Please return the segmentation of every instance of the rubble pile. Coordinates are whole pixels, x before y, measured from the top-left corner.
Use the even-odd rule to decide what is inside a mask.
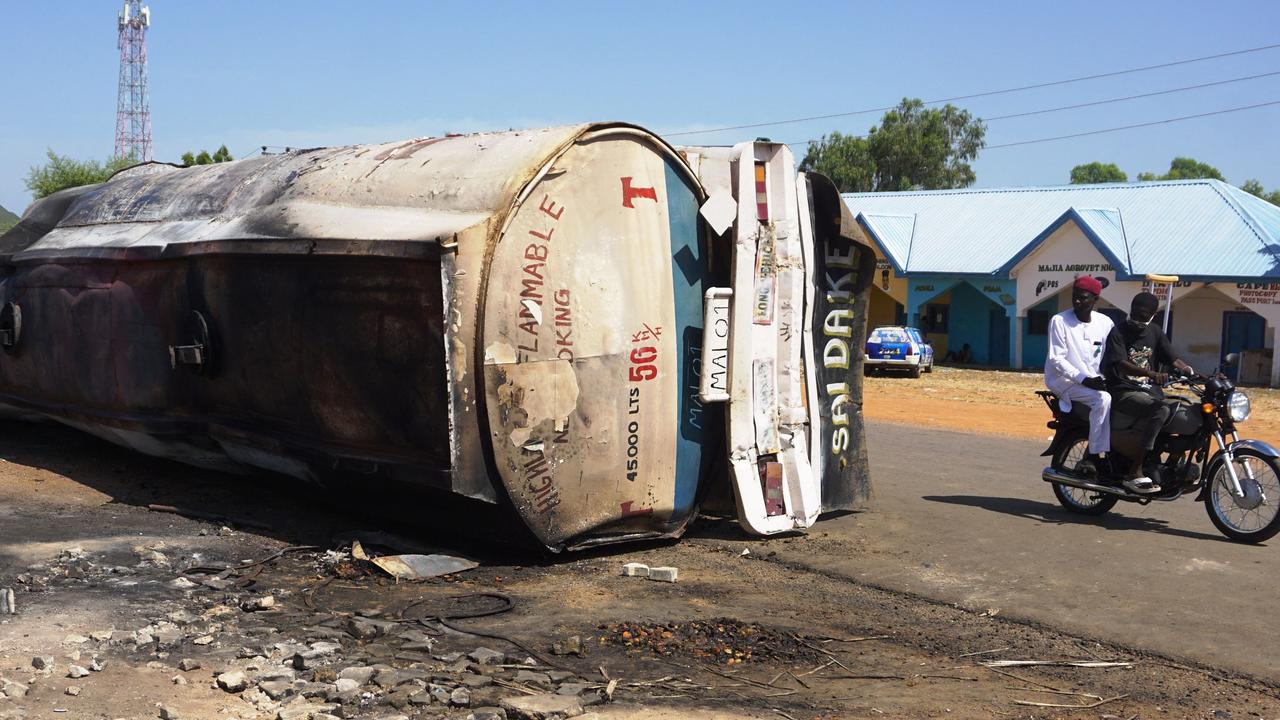
[[[684,656],[726,665],[779,660],[787,662],[818,660],[822,653],[793,637],[760,625],[727,618],[651,624],[628,622],[600,626],[600,645],[615,645],[634,652],[643,652],[667,657]]]
[[[419,604],[414,615],[422,619],[393,617],[376,608],[340,612],[316,603],[315,590],[327,582],[320,578],[310,588],[258,587],[262,570],[206,573],[199,557],[177,558],[163,544],[134,548],[137,561],[130,567],[91,560],[79,547],[65,551],[49,564],[31,568],[16,580],[27,591],[55,591],[65,583],[95,583],[108,588],[124,583],[154,587],[155,600],[143,626],[120,628],[71,628],[58,647],[40,649],[21,677],[0,677],[0,718],[23,718],[26,713],[5,700],[20,700],[41,683],[77,683],[64,688],[63,701],[75,717],[94,708],[94,678],[113,658],[166,673],[176,687],[202,683],[225,693],[232,704],[243,703],[239,716],[280,720],[328,720],[334,718],[436,717],[479,720],[572,717],[610,699],[614,688],[606,682],[594,682],[496,640],[478,646],[476,637],[434,621]],[[310,566],[325,568],[332,578],[351,578],[361,573],[347,558],[332,555]],[[158,705],[159,717],[181,718],[178,702]],[[476,606],[477,602],[446,602],[444,606]],[[182,574],[180,568],[200,570]]]

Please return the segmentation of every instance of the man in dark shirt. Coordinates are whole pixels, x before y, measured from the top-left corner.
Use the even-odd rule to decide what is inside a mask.
[[[1165,403],[1160,385],[1168,381],[1168,374],[1160,370],[1171,365],[1189,376],[1194,373],[1192,368],[1176,356],[1167,337],[1159,327],[1151,323],[1160,303],[1154,294],[1143,292],[1134,297],[1127,320],[1115,326],[1109,335],[1101,369],[1113,399],[1112,410],[1138,417],[1135,427],[1142,431],[1142,452],[1133,459],[1124,486],[1134,492],[1145,493],[1157,492],[1160,488],[1142,472],[1146,454],[1154,448],[1155,439],[1172,411]]]

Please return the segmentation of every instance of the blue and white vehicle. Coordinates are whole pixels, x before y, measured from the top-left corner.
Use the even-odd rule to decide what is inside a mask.
[[[913,327],[894,326],[878,327],[868,334],[864,364],[865,371],[869,374],[876,369],[906,369],[912,377],[919,377],[921,372],[931,372],[933,368],[934,354],[932,346],[924,339],[919,330]]]

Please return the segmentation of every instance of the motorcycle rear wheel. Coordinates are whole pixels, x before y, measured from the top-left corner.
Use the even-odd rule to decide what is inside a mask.
[[[1231,482],[1225,460],[1214,465],[1207,480],[1208,490],[1205,507],[1210,519],[1217,529],[1232,540],[1247,543],[1261,543],[1275,536],[1280,530],[1280,466],[1276,460],[1254,450],[1243,447],[1234,453],[1234,465],[1246,496],[1237,499],[1231,492]],[[1253,473],[1251,480],[1247,469]]]
[[[1112,509],[1119,499],[1115,496],[1056,483],[1051,483],[1056,497],[1060,504],[1069,511],[1082,515],[1095,516],[1103,515]],[[1088,442],[1086,433],[1077,433],[1065,440],[1052,458],[1052,465],[1056,470],[1069,472],[1074,471],[1087,452]]]

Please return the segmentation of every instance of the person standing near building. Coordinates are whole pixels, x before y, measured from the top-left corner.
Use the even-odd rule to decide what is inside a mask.
[[[1159,326],[1152,322],[1159,305],[1159,299],[1152,293],[1142,292],[1133,298],[1128,318],[1111,332],[1103,358],[1102,370],[1115,407],[1124,413],[1138,418],[1137,425],[1142,431],[1141,451],[1131,462],[1124,485],[1135,492],[1146,493],[1158,491],[1159,487],[1143,473],[1145,457],[1154,449],[1155,441],[1171,412],[1160,386],[1169,380],[1163,369],[1172,366],[1186,375],[1193,375],[1195,370],[1175,355],[1170,342]]]
[[[1106,390],[1106,382],[1100,372],[1103,355],[1113,324],[1107,316],[1093,311],[1103,287],[1098,279],[1086,275],[1075,279],[1072,292],[1072,308],[1053,315],[1049,324],[1049,347],[1045,367],[1045,385],[1059,397],[1059,406],[1063,412],[1070,412],[1074,402],[1081,402],[1090,408],[1089,423],[1088,454],[1076,469],[1097,472],[1099,456],[1110,451],[1110,420],[1111,396]]]

